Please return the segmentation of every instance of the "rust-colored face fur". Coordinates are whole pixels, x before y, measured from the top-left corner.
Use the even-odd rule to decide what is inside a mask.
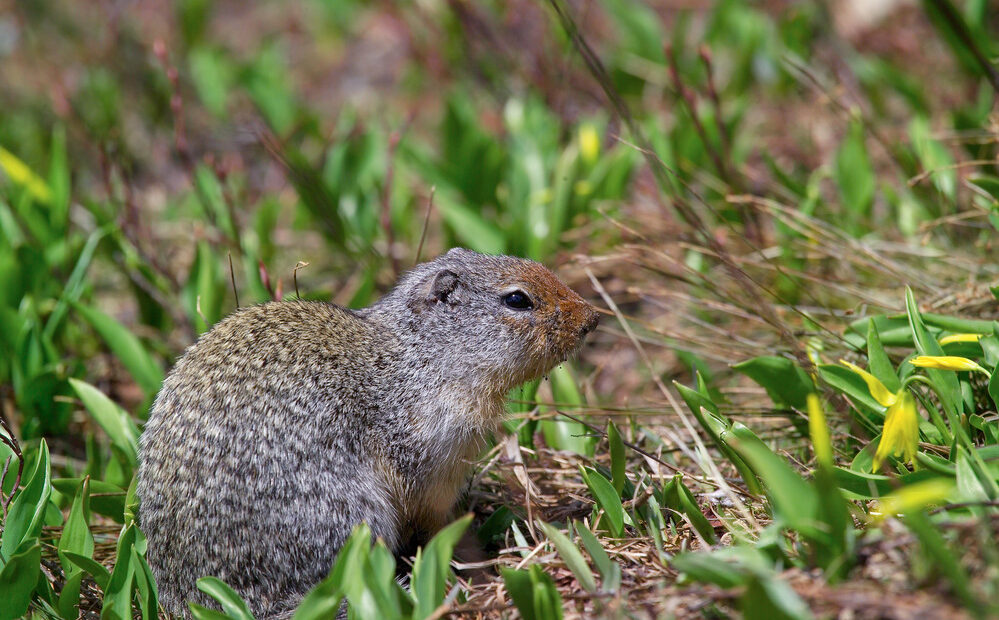
[[[536,376],[546,372],[572,355],[582,343],[586,335],[596,327],[599,317],[595,309],[580,296],[564,284],[551,272],[540,264],[525,262],[497,273],[504,285],[503,290],[521,291],[529,297],[533,307],[524,311],[504,312],[499,319],[523,340],[528,352],[527,359],[532,362],[525,370],[527,374]]]

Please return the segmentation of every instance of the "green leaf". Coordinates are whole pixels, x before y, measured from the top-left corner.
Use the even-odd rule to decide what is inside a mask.
[[[724,588],[733,588],[744,584],[748,580],[748,576],[738,563],[732,561],[720,553],[688,552],[675,555],[670,561],[670,565],[676,570],[684,573],[687,578],[700,582],[714,584]]]
[[[203,606],[193,603],[187,603],[193,617],[196,620],[231,620],[230,616],[224,613],[215,610],[209,609]]]
[[[71,620],[82,616],[79,610],[80,592],[83,577],[85,576],[85,571],[78,570],[70,576],[66,578],[58,598],[57,606],[62,617]]]
[[[136,541],[136,526],[127,526],[123,531],[118,540],[116,562],[104,590],[104,600],[101,615],[102,620],[116,619],[121,620],[132,620],[132,595],[136,566],[132,559],[131,551]]]
[[[924,469],[896,478],[889,477],[884,475],[868,473],[872,468],[868,459],[866,465],[862,465],[862,469],[845,469],[837,467],[833,468],[833,476],[837,486],[859,498],[868,499],[879,498],[891,492],[900,484],[904,486],[939,476],[936,472]],[[873,446],[878,444],[872,441]]]
[[[8,562],[24,540],[37,537],[41,530],[51,491],[50,480],[50,464],[49,453],[46,441],[42,439],[34,467],[26,477],[27,481],[12,501],[4,526],[2,541],[0,541],[0,565],[4,565]]]
[[[993,402],[998,409],[999,407],[999,365],[992,372],[988,385],[988,392]]]
[[[90,509],[94,512],[111,518],[122,524],[125,501],[126,491],[115,485],[104,481],[91,479],[88,484],[90,488]],[[57,478],[51,480],[52,487],[64,495],[71,496],[75,494],[83,478]]]
[[[608,580],[616,573],[620,574],[620,567],[612,561],[597,537],[587,528],[581,522],[575,521],[574,527],[582,542],[603,580],[603,589],[608,590]]]
[[[435,205],[449,226],[454,230],[457,237],[465,246],[480,252],[488,254],[503,254],[506,250],[506,241],[501,232],[493,225],[489,223],[480,215],[471,209],[455,201],[448,200],[443,192],[437,192],[438,199]]]
[[[93,308],[77,303],[73,303],[74,307],[97,332],[147,395],[155,394],[159,389],[164,377],[162,369],[144,347],[136,336],[115,319]]]
[[[917,510],[904,515],[904,523],[918,538],[924,551],[938,573],[943,575],[950,583],[955,593],[974,615],[984,617],[982,604],[974,594],[969,576],[958,560],[962,555],[949,547],[941,532],[940,528],[929,519],[924,512]]]
[[[69,551],[62,553],[67,559],[90,575],[101,589],[106,591],[111,574],[104,566],[89,557],[80,555]]]
[[[532,564],[529,570],[518,570],[506,568],[500,568],[506,589],[524,620],[557,620],[562,618],[562,602],[554,583],[551,578],[536,564]]]
[[[41,546],[37,538],[28,538],[16,548],[0,572],[0,602],[0,620],[12,620],[22,617],[27,611],[34,590],[40,579],[44,579],[40,569],[41,551]]]
[[[943,351],[937,340],[927,332],[911,289],[906,286],[905,300],[908,319],[916,348],[921,355],[934,356],[943,356]],[[956,373],[929,368],[925,368],[926,374],[937,389],[938,394],[945,409],[952,418],[960,414],[961,393],[960,386]],[[956,433],[960,429],[952,428],[952,432]]]
[[[543,419],[540,424],[543,435],[547,444],[554,449],[571,451],[584,456],[592,456],[596,443],[595,438],[591,436],[589,429],[584,425],[571,419],[561,416],[555,419]],[[567,364],[556,367],[549,374],[553,394],[556,404],[577,409],[585,405],[585,401],[577,386],[577,382]],[[546,406],[541,406],[541,410],[548,410]]]
[[[780,457],[773,452],[756,437],[747,434],[736,425],[733,429],[732,436],[726,439],[727,443],[737,451],[763,480],[776,517],[780,518],[791,527],[800,531],[810,531],[814,529],[814,520],[818,506],[819,500],[814,489]]]
[[[747,584],[746,591],[740,599],[740,606],[744,618],[748,620],[809,620],[813,617],[807,605],[787,583],[775,576],[755,574]]]
[[[722,453],[736,468],[750,492],[755,495],[761,495],[763,490],[757,477],[739,455],[721,440],[721,434],[731,429],[731,422],[719,412],[718,405],[705,393],[706,385],[703,392],[695,390],[675,381],[673,383],[702,427]],[[703,383],[700,373],[698,373],[698,381]]]
[[[229,586],[224,581],[212,576],[207,576],[197,580],[197,588],[217,601],[218,601],[227,616],[237,620],[253,620],[253,616],[244,600]]]
[[[417,617],[425,617],[430,614],[443,602],[446,591],[448,577],[450,573],[450,563],[454,548],[472,520],[473,515],[469,514],[448,525],[436,534],[414,563],[412,574],[412,591],[416,599],[416,606],[413,614]]]
[[[66,551],[88,557],[92,557],[94,546],[93,536],[89,528],[90,506],[90,481],[87,477],[82,480],[74,497],[73,503],[63,528],[57,547],[61,562],[68,577],[81,570],[65,556]]]
[[[683,482],[681,473],[677,473],[673,479],[675,483],[670,486],[671,493],[669,498],[664,492],[664,498],[668,507],[687,516],[694,528],[709,543],[715,543],[717,539],[713,528],[702,512],[693,495]]]
[[[901,383],[892,364],[890,359],[884,349],[879,336],[876,324],[872,321],[868,325],[867,348],[869,367],[869,372],[882,382],[889,391],[896,392],[901,388]]]
[[[806,409],[807,395],[815,390],[814,386],[808,374],[789,359],[773,356],[761,356],[733,365],[734,369],[748,376],[765,389],[767,393],[777,406],[786,406],[802,410]]]
[[[157,620],[158,614],[158,593],[154,578],[144,556],[140,554],[136,547],[131,549],[132,562],[136,567],[135,576],[135,582],[140,608],[141,615],[143,620]]]
[[[614,423],[609,421],[607,428],[607,432],[611,464],[612,480],[615,491],[620,495],[624,487],[626,479],[625,445]]]
[[[846,395],[858,405],[863,407],[869,411],[876,413],[880,416],[884,415],[885,408],[878,401],[874,399],[867,384],[858,374],[843,366],[834,364],[822,364],[817,366],[817,371],[820,378],[827,384]]]
[[[593,593],[597,591],[597,586],[595,578],[591,570],[587,564],[581,552],[571,540],[555,527],[539,520],[539,525],[555,548],[566,565],[572,572],[582,587],[587,591]]]
[[[526,570],[519,570],[501,567],[501,572],[507,592],[522,616],[524,620],[539,620],[535,614],[533,585],[530,572]]]
[[[598,505],[604,512],[610,525],[610,532],[616,537],[622,536],[624,527],[624,510],[620,497],[610,482],[594,469],[581,467],[581,473],[584,481],[588,486]]]
[[[50,222],[54,232],[65,232],[67,223],[70,203],[70,171],[67,159],[65,128],[60,124],[55,127],[52,132],[50,164],[49,173],[49,187],[51,191],[50,210]]]
[[[873,202],[875,190],[874,170],[867,152],[863,124],[858,120],[853,120],[850,125],[847,133],[836,155],[834,175],[846,212],[853,215],[847,223],[856,235],[863,229],[862,222],[869,216]]]
[[[137,455],[139,430],[126,412],[94,386],[80,380],[72,378],[68,380],[84,405],[108,436],[112,442],[116,446],[127,456],[130,465],[134,467]]]

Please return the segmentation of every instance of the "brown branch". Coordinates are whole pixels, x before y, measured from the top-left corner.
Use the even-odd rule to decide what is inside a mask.
[[[0,416],[0,427],[3,431],[0,435],[0,440],[10,448],[13,452],[18,461],[18,472],[10,496],[2,499],[2,511],[5,520],[6,518],[8,509],[20,485],[23,473],[24,463],[23,455],[18,442],[12,430],[11,430],[3,416]],[[3,469],[2,475],[0,475],[0,489],[7,475],[10,461],[10,456],[6,462]],[[0,491],[0,498],[2,498],[2,491]]]

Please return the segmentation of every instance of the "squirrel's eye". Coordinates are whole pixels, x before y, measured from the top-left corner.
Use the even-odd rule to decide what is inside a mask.
[[[527,295],[521,291],[514,291],[503,296],[502,301],[508,307],[517,310],[528,310],[533,308],[533,303]]]

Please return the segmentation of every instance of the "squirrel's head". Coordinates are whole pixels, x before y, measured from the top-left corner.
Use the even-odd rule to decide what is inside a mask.
[[[465,249],[456,248],[432,261],[419,265],[402,279],[396,289],[377,305],[398,310],[404,300],[408,319],[403,326],[410,334],[409,342],[423,342],[443,364],[483,377],[499,391],[505,391],[524,382],[541,376],[574,353],[597,324],[599,316],[593,307],[538,262],[507,256],[489,256]]]

